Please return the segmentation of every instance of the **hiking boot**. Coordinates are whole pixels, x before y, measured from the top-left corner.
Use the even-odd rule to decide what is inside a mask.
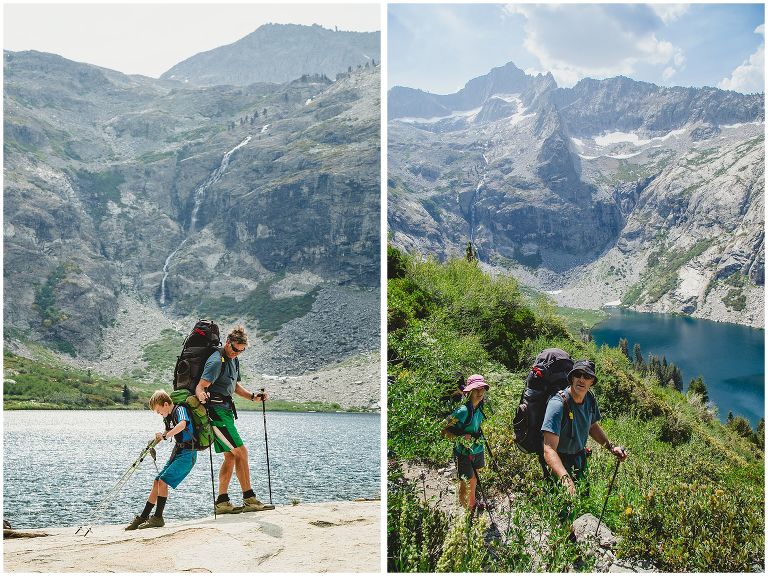
[[[136,530],[140,525],[146,521],[148,519],[141,516],[136,516],[133,520],[125,529],[126,531],[131,530]]]
[[[152,515],[144,522],[138,526],[139,529],[156,528],[163,527],[165,523],[163,518],[155,515]]]
[[[261,511],[266,510],[274,509],[274,506],[265,504],[260,501],[254,496],[254,497],[245,498],[243,501],[243,512]]]
[[[230,501],[223,501],[215,504],[215,509],[217,514],[237,514],[243,511],[242,507],[234,507]]]

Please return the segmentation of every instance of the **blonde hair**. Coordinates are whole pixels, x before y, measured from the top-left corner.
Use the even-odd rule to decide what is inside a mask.
[[[171,404],[173,403],[169,395],[165,391],[161,390],[156,390],[151,396],[149,400],[149,408],[153,410],[157,406],[161,406],[166,403]]]
[[[248,336],[245,327],[242,325],[236,325],[228,335],[228,341],[243,345],[248,345]]]

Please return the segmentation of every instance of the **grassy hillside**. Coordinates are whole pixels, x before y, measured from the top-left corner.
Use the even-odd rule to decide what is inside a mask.
[[[149,397],[157,386],[129,378],[104,377],[86,369],[78,369],[59,363],[34,360],[5,351],[4,362],[3,409],[105,409],[110,408],[141,409],[145,407]]]
[[[77,369],[58,362],[54,356],[32,359],[4,350],[3,410],[22,409],[146,409],[149,398],[156,389],[172,390],[169,383],[141,380],[135,378],[103,376],[87,369]],[[281,400],[269,400],[266,405],[269,411],[292,411],[340,412],[345,410],[335,403],[308,402],[304,403]],[[160,364],[168,361],[168,355],[163,353],[163,339],[154,342],[151,352],[144,355],[152,367],[153,358]],[[238,411],[261,410],[261,405],[238,397],[236,403]],[[168,331],[167,338],[172,338],[173,334]]]
[[[556,510],[568,503],[576,517],[589,512],[599,517],[616,460],[590,440],[589,489],[569,502],[565,494],[545,486],[537,459],[514,446],[512,421],[528,370],[537,352],[546,347],[562,347],[575,358],[590,358],[597,363],[598,382],[594,388],[602,413],[602,425],[611,440],[627,447],[631,455],[621,468],[603,521],[622,539],[614,552],[621,560],[647,560],[662,571],[748,571],[764,562],[764,456],[762,444],[744,437],[736,427],[721,425],[697,395],[686,396],[672,388],[661,386],[650,370],[637,370],[620,349],[577,341],[551,302],[541,299],[532,306],[513,278],[490,278],[472,264],[458,259],[442,264],[432,261],[421,262],[390,247],[388,262],[388,451],[389,455],[388,562],[391,571],[563,571],[571,568],[593,570],[595,561],[568,538],[569,524],[559,521]],[[494,411],[483,427],[493,458],[479,476],[491,500],[509,502],[506,511],[509,528],[503,535],[487,531],[487,514],[477,519],[450,520],[401,476],[399,463],[417,461],[428,466],[445,466],[450,462],[451,444],[440,436],[441,419],[450,407],[440,399],[457,374],[483,373],[491,386],[489,401]],[[531,534],[539,534],[544,547],[532,551]]]

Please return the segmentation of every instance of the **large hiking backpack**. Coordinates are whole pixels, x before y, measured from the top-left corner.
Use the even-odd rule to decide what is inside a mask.
[[[188,410],[192,419],[194,446],[195,450],[207,450],[214,440],[213,432],[206,408],[198,399],[185,388],[181,388],[172,392],[170,396],[173,403],[179,405],[184,405]]]
[[[202,374],[206,361],[212,353],[218,350],[221,344],[219,328],[213,321],[201,319],[196,322],[192,331],[184,341],[181,353],[177,358],[174,374],[173,386],[174,390],[185,389],[193,394]]]
[[[542,351],[537,357],[526,379],[526,386],[522,394],[513,422],[516,444],[525,453],[543,453],[543,437],[541,430],[546,410],[548,400],[559,391],[565,389],[569,384],[567,376],[573,367],[574,362],[566,351],[556,348],[550,348]]]

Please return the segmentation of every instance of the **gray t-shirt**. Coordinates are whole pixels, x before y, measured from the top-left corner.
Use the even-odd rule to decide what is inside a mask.
[[[591,425],[600,420],[601,416],[595,397],[589,392],[581,404],[576,404],[570,396],[567,389],[564,394],[569,397],[567,405],[569,410],[573,415],[573,419],[566,415],[563,419],[565,406],[559,394],[556,394],[549,399],[541,428],[542,432],[550,432],[560,437],[557,452],[569,454],[576,454],[586,446]]]
[[[208,392],[219,394],[225,396],[232,396],[237,384],[241,379],[239,368],[239,362],[237,358],[229,359],[224,356],[222,362],[222,355],[217,351],[210,356],[206,362],[203,373],[201,378],[212,383],[208,388]]]

